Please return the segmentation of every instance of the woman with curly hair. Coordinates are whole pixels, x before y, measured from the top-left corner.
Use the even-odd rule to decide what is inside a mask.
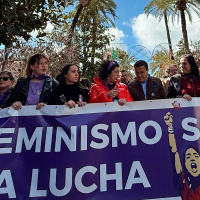
[[[133,101],[132,97],[131,97],[126,85],[122,83],[118,82],[120,81],[119,77],[120,77],[119,65],[117,62],[108,60],[103,60],[99,67],[98,72],[98,77],[94,78],[95,83],[91,88],[89,94],[89,102],[91,103],[112,102],[116,101],[120,104],[118,105],[123,105],[127,102],[129,102]]]

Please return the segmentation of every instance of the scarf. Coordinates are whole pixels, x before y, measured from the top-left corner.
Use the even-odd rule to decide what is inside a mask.
[[[27,76],[30,77],[32,79],[42,80],[48,77],[51,77],[47,74],[41,75],[37,77],[32,73],[32,75]]]

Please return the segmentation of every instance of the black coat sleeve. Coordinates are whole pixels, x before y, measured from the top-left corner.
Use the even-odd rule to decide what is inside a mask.
[[[168,89],[167,98],[176,98],[177,96],[177,92],[175,88],[172,80],[170,78]]]
[[[88,95],[89,91],[86,89],[84,89],[84,102],[90,103],[89,102],[89,93]]]
[[[13,89],[10,95],[9,102],[8,100],[7,107],[10,107],[14,102],[19,101],[23,104],[21,105],[24,105],[26,101],[27,97],[21,93],[19,88],[20,88],[21,83],[19,80],[18,82]]]

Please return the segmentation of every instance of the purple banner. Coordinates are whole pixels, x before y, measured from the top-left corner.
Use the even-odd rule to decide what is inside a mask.
[[[174,100],[163,100],[127,103],[123,108],[116,103],[100,104],[89,104],[82,108],[69,109],[63,106],[47,106],[36,112],[35,106],[25,106],[19,111],[15,111],[11,108],[0,111],[0,200],[13,199],[21,200],[54,200],[58,199],[83,200],[115,200],[155,199],[160,198],[194,200],[200,199],[200,160],[199,156],[200,134],[200,110],[199,106],[200,101],[197,97],[190,102],[179,99],[180,107],[173,107]]]

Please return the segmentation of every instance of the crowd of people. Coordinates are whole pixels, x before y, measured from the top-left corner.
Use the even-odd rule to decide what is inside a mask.
[[[118,102],[119,105],[123,106],[126,102],[172,98],[183,98],[191,101],[193,97],[200,97],[200,81],[199,70],[193,56],[188,54],[180,57],[180,68],[173,64],[167,67],[166,71],[168,75],[161,80],[157,77],[153,77],[149,74],[147,61],[139,60],[134,65],[135,75],[136,75],[135,79],[131,81],[128,73],[125,69],[120,71],[119,64],[115,61],[106,59],[102,61],[98,68],[97,76],[94,79],[94,83],[90,84],[86,78],[80,81],[79,68],[76,64],[67,64],[57,76],[56,80],[50,77],[47,73],[49,63],[49,59],[43,54],[35,54],[29,58],[26,69],[26,78],[19,79],[14,87],[15,80],[11,72],[7,71],[0,72],[0,108],[12,107],[17,110],[21,109],[23,105],[36,105],[37,111],[46,105],[65,105],[70,108],[81,107],[89,103]]]

